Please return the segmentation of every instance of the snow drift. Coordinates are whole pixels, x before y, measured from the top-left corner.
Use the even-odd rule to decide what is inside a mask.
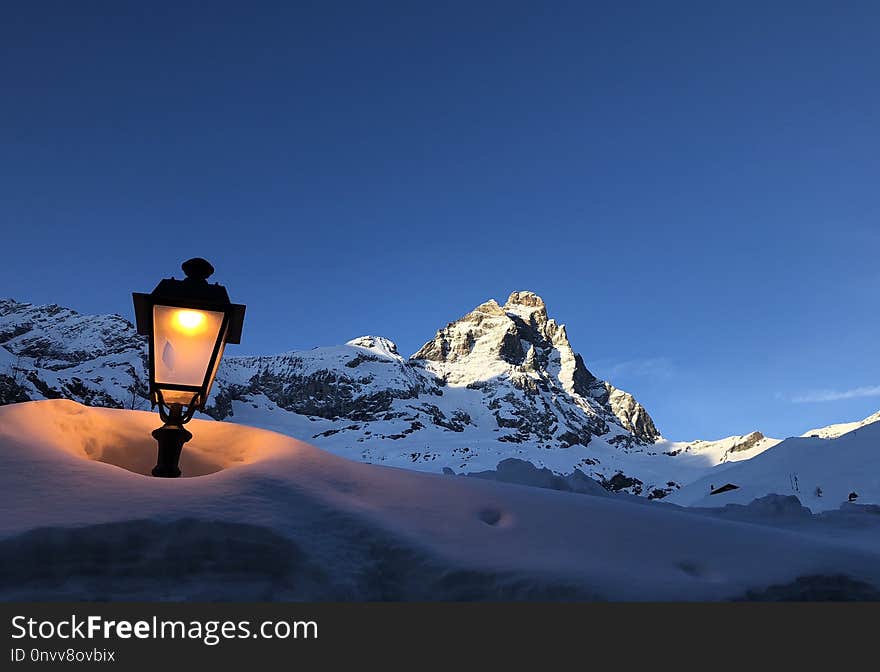
[[[319,599],[323,600],[506,599],[714,600],[810,594],[811,586],[849,596],[880,596],[880,549],[846,544],[788,530],[716,518],[663,505],[636,504],[617,497],[601,497],[356,463],[271,431],[196,419],[190,426],[195,438],[186,446],[180,465],[187,477],[170,481],[146,476],[156,455],[149,431],[158,425],[155,414],[85,407],[70,401],[52,400],[0,407],[0,452],[5,467],[0,474],[0,594],[5,599]]]

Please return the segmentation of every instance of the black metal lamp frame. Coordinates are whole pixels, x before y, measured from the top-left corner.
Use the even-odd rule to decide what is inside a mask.
[[[192,434],[182,426],[190,421],[197,410],[203,410],[211,387],[223,346],[227,343],[239,343],[245,311],[245,305],[231,303],[225,288],[217,283],[209,284],[206,279],[214,272],[213,266],[204,259],[194,258],[183,263],[182,268],[187,277],[183,280],[163,279],[150,294],[133,293],[133,297],[138,333],[149,337],[149,380],[151,405],[154,409],[158,404],[160,418],[165,424],[151,433],[158,443],[157,465],[152,471],[153,476],[175,478],[181,475],[178,464],[183,445],[192,438]],[[156,382],[154,310],[155,305],[219,312],[223,312],[223,320],[202,383],[197,386]],[[162,390],[189,392],[193,396],[188,404],[166,403]]]

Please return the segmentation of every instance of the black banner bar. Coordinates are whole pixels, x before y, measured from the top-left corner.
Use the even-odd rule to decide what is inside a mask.
[[[834,670],[873,654],[880,604],[630,604],[440,603],[422,604],[366,603],[335,604],[319,603],[136,603],[0,603],[6,644],[1,669],[66,665],[138,670],[197,665],[201,669],[273,669],[305,663],[329,664],[357,660],[364,665],[386,662],[410,663],[415,668],[445,660],[456,665],[466,664],[474,651],[500,664],[546,659],[546,664],[585,664],[603,661],[629,670],[638,665],[677,666],[687,661],[705,667],[736,662],[754,668],[765,665],[768,655],[779,656],[788,665],[798,660],[814,665],[823,660]]]

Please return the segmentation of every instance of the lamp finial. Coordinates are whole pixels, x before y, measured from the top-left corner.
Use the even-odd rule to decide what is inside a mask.
[[[186,261],[180,266],[188,279],[204,281],[214,273],[214,267],[205,259],[196,257]]]

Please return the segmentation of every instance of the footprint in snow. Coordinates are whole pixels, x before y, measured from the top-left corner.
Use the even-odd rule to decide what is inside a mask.
[[[493,526],[497,526],[502,518],[502,514],[499,510],[492,508],[486,508],[478,511],[478,518],[487,525]]]

